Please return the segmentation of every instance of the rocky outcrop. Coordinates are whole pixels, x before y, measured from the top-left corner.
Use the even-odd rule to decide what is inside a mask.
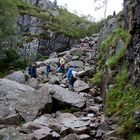
[[[57,29],[56,31],[50,30],[52,29],[47,26],[52,26],[53,22],[52,20],[48,18],[48,20],[43,20],[40,16],[32,15],[32,13],[22,13],[19,15],[17,23],[19,28],[18,30],[18,34],[23,37],[19,39],[20,48],[19,50],[20,54],[24,56],[31,57],[31,58],[36,56],[36,54],[48,55],[53,52],[55,51],[57,52],[61,52],[71,47],[74,42],[76,43],[77,41],[67,36],[62,33],[57,33]],[[50,11],[47,13],[52,15],[48,15],[54,17],[59,15],[59,9],[57,5],[47,0],[27,0],[27,2],[32,3],[30,4],[34,5],[40,9],[40,12],[36,11],[36,12],[40,13],[42,10]],[[18,7],[21,8],[22,10],[22,7]],[[26,11],[26,6],[25,9]]]
[[[130,68],[131,78],[132,79],[134,83],[139,83],[140,81],[140,36],[139,38],[140,34],[139,32],[140,24],[140,14],[139,16],[140,7],[139,0],[134,1],[130,0],[126,1],[127,0],[124,0],[124,5],[125,19],[126,27],[130,32],[132,36],[131,42],[128,49],[127,54],[127,58],[131,64]]]

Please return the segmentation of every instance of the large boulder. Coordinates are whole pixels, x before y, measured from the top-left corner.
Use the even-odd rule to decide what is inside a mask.
[[[84,91],[89,89],[89,85],[83,81],[79,80],[75,80],[77,81],[74,83],[74,90],[78,92]]]
[[[70,50],[70,54],[73,55],[79,55],[77,56],[81,55],[80,49],[78,48],[73,48]]]
[[[84,69],[84,70],[78,72],[78,76],[82,78],[82,77],[87,76],[91,78],[92,78],[95,71],[95,69],[91,67],[86,66]]]
[[[50,58],[52,59],[48,59],[42,62],[46,64],[48,63],[52,63],[50,64],[55,63],[57,63],[55,64],[59,63],[59,58]]]
[[[72,61],[72,55],[67,54],[67,55],[64,56],[65,62],[67,63],[71,61]]]
[[[36,117],[39,113],[45,109],[46,112],[49,112],[51,108],[52,101],[51,96],[44,91],[41,90],[37,91],[31,87],[30,87],[26,85],[17,83],[17,82],[6,79],[0,79],[0,107],[1,105],[0,112],[1,118],[3,119],[11,115],[16,114],[17,111],[26,121],[30,121],[36,118]]]
[[[74,66],[72,67],[79,68],[83,68],[84,67],[84,63],[82,61],[78,60],[74,61],[70,61],[66,66],[67,68],[67,65]]]
[[[52,89],[55,91],[52,97],[58,101],[62,103],[61,104],[65,105],[66,104],[70,104],[68,105],[74,106],[80,108],[84,106],[86,101],[86,98],[82,97],[76,93],[68,90],[57,85],[45,84],[42,88],[43,90],[47,92],[48,91]]]
[[[37,115],[40,115],[46,113],[50,113],[52,108],[52,99],[50,94],[43,90],[40,90],[36,91],[36,90],[29,95],[25,95],[21,98],[24,99],[20,101],[15,105],[16,109],[26,121],[30,121],[36,118]]]
[[[58,56],[61,57],[65,56],[66,55],[70,55],[70,51],[66,51],[59,53]]]
[[[17,72],[13,72],[12,74],[6,76],[5,78],[15,81],[21,83],[25,83],[25,77],[23,72],[21,71],[15,71]]]

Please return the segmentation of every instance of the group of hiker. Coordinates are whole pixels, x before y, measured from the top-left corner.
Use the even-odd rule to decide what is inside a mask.
[[[66,75],[68,79],[69,83],[69,89],[73,91],[74,89],[74,82],[76,81],[77,77],[77,73],[74,68],[73,66],[68,65],[68,66],[67,70],[66,70],[65,70],[65,59],[63,56],[59,61],[58,67],[55,72],[58,73],[59,73],[65,74],[65,71],[68,71],[67,72]],[[36,66],[37,68],[36,64],[31,64],[33,65],[29,66],[28,70],[29,76],[30,74],[31,78],[37,78],[37,75]],[[47,79],[48,77],[48,76],[51,71],[51,67],[50,63],[45,64],[46,66],[46,68],[44,72],[43,72],[46,76]]]

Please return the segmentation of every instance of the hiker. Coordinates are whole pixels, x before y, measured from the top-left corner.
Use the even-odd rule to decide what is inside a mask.
[[[72,68],[74,67],[70,67],[68,70],[67,75],[67,77],[69,81],[69,89],[73,91],[74,89],[74,82],[76,81],[77,77],[77,72]]]
[[[36,78],[37,76],[36,68],[36,64],[33,64],[31,70],[31,78]]]
[[[64,70],[65,64],[64,66],[65,62],[65,59],[62,57],[60,60],[59,65],[58,63],[58,67],[56,71],[56,72],[63,73],[64,75],[65,68]]]
[[[48,78],[49,72],[51,72],[51,68],[50,64],[47,64],[45,73],[47,78]]]
[[[64,74],[65,68],[64,70],[65,64],[65,60],[63,56],[60,60],[60,72]]]

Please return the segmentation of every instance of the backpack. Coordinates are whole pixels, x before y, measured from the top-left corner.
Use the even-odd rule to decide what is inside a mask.
[[[69,68],[67,73],[67,77],[69,80],[72,76],[72,74],[73,68]]]

